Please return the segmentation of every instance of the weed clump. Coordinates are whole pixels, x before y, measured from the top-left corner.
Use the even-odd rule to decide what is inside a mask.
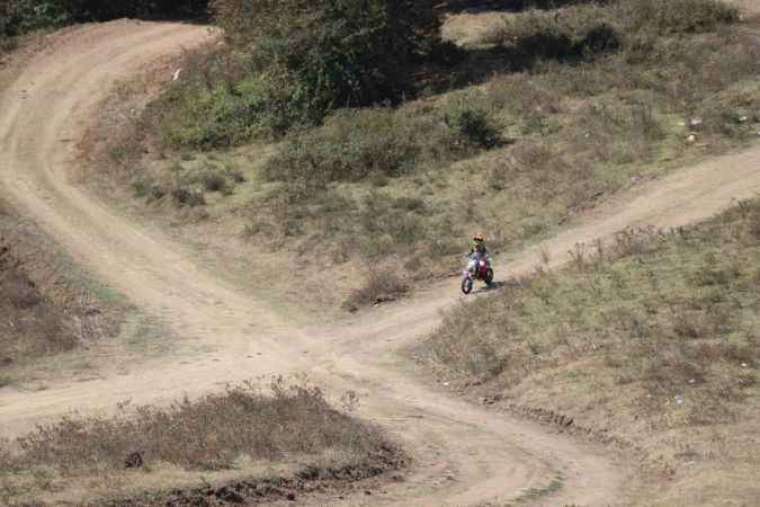
[[[343,304],[344,309],[354,310],[359,307],[374,304],[378,304],[396,300],[405,295],[410,289],[409,285],[394,271],[387,269],[370,269],[365,284],[360,288],[352,292]]]

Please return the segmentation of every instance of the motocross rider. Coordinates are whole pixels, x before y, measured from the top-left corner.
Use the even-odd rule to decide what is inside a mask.
[[[479,264],[480,260],[486,258],[488,255],[488,249],[486,248],[484,238],[482,234],[479,233],[474,235],[473,240],[473,245],[468,255],[469,258],[475,261],[475,273],[477,273],[477,267]]]

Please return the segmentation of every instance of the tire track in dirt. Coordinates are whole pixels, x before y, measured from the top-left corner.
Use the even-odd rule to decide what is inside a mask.
[[[212,276],[194,263],[190,253],[158,232],[143,229],[68,182],[65,175],[75,159],[73,144],[62,140],[80,138],[90,117],[116,81],[140,71],[147,62],[208,40],[209,32],[198,26],[123,21],[84,27],[68,34],[56,48],[35,55],[0,97],[0,178],[3,193],[15,208],[36,222],[86,268],[147,312],[164,320],[183,341],[179,353],[145,362],[126,375],[54,387],[37,393],[0,389],[0,435],[21,434],[32,423],[76,409],[84,412],[109,409],[127,398],[136,403],[165,402],[186,393],[196,395],[263,374],[305,371],[331,391],[354,389],[365,396],[360,415],[376,420],[408,446],[416,461],[407,481],[389,488],[385,498],[349,498],[347,504],[461,505],[517,499],[527,488],[544,488],[561,475],[563,489],[545,501],[556,504],[615,505],[627,472],[602,450],[560,436],[533,424],[482,409],[428,386],[397,353],[440,323],[439,312],[457,300],[457,283],[451,280],[422,291],[412,300],[352,318],[325,329],[302,328],[273,310],[266,301],[255,299]],[[751,197],[760,189],[760,151],[754,150],[713,160],[644,186],[584,217],[577,226],[544,243],[514,257],[507,265],[509,275],[528,272],[536,263],[542,249],[551,253],[552,264],[560,264],[576,242],[609,237],[625,226],[650,223],[662,227],[683,225],[709,216],[731,204],[732,199]]]

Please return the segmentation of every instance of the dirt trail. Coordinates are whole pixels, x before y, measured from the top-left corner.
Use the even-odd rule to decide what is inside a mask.
[[[0,436],[16,436],[35,422],[76,409],[82,411],[108,410],[127,398],[136,403],[162,402],[186,394],[197,395],[225,384],[271,373],[305,372],[333,392],[354,388],[365,396],[360,415],[379,422],[406,444],[417,460],[408,481],[388,488],[388,495],[348,499],[349,504],[463,505],[517,499],[528,488],[544,489],[561,475],[563,488],[544,500],[547,504],[615,505],[619,501],[627,471],[602,450],[564,438],[538,426],[473,406],[427,385],[396,352],[439,324],[439,311],[459,300],[454,279],[423,291],[410,301],[352,318],[326,329],[307,328],[276,312],[265,300],[258,300],[217,279],[193,262],[189,252],[157,231],[143,229],[68,182],[65,175],[75,159],[74,141],[81,137],[86,123],[115,81],[140,71],[147,62],[207,40],[210,32],[199,26],[122,21],[72,30],[53,47],[34,56],[0,97],[0,181],[3,196],[60,242],[80,264],[149,313],[161,318],[181,339],[181,348],[170,356],[146,361],[125,375],[58,386],[38,393],[0,389]],[[578,225],[543,245],[557,264],[576,242],[609,236],[631,224],[682,225],[714,214],[737,198],[752,197],[760,188],[760,149],[705,163],[649,184],[584,218]],[[538,262],[538,246],[508,261],[510,275],[530,270]]]

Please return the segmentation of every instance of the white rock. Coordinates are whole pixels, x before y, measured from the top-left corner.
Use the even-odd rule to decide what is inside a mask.
[[[180,77],[182,70],[183,69],[179,68],[173,74],[172,80],[175,81],[177,81]]]
[[[691,143],[695,143],[697,139],[696,135],[694,134],[690,134],[687,138],[687,142]]]

